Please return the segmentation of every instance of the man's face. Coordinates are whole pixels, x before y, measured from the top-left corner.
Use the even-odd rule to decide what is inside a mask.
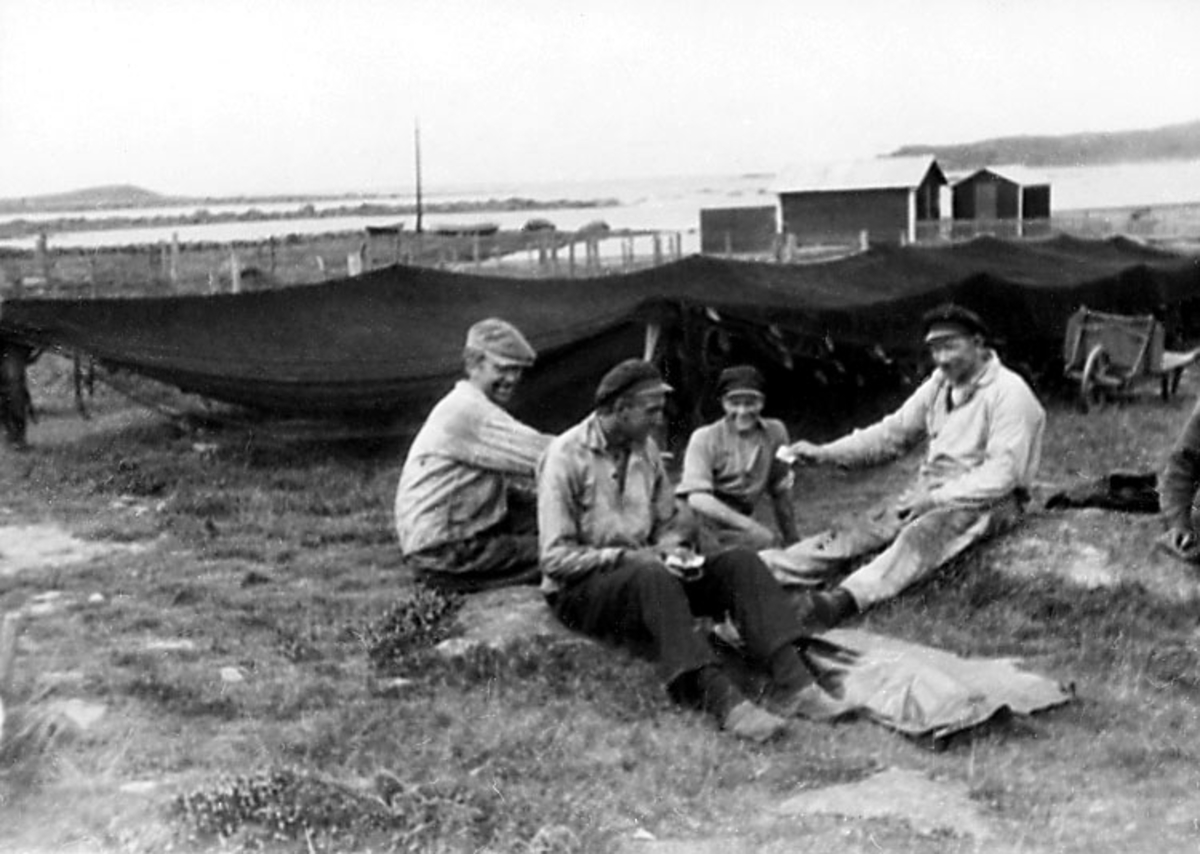
[[[722,397],[721,401],[726,417],[731,423],[736,431],[740,433],[750,432],[757,426],[765,401],[763,395],[750,391],[733,391]]]
[[[933,362],[952,383],[958,384],[970,379],[978,370],[982,364],[984,352],[982,339],[978,335],[954,334],[936,338],[927,344]]]
[[[490,400],[499,405],[505,406],[509,403],[524,372],[523,365],[499,361],[486,352],[474,359],[468,367],[468,380],[485,394]]]
[[[618,406],[618,420],[622,434],[633,443],[641,443],[655,430],[663,425],[666,396],[665,392],[643,392],[631,396]]]

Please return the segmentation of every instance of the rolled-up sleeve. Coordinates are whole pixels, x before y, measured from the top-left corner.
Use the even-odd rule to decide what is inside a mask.
[[[1192,530],[1192,510],[1200,477],[1200,404],[1192,413],[1178,439],[1167,457],[1160,488],[1160,502],[1163,519],[1168,526],[1184,530]]]
[[[701,428],[693,432],[687,444],[682,472],[679,483],[675,490],[676,495],[685,496],[695,492],[714,492],[713,478],[714,462],[713,448],[709,432]]]
[[[582,577],[598,569],[613,566],[620,560],[623,549],[618,547],[596,547],[585,544],[577,494],[579,489],[574,462],[568,446],[553,441],[538,464],[538,517],[540,564],[544,574],[555,581],[563,582]]]

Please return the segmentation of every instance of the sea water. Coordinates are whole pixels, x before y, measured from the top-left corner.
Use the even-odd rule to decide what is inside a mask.
[[[610,203],[587,207],[553,207],[503,211],[471,211],[424,214],[424,227],[431,231],[442,225],[493,223],[504,229],[517,229],[533,218],[547,218],[561,231],[572,231],[600,219],[615,230],[669,232],[678,233],[684,253],[698,251],[700,210],[711,208],[775,206],[778,193],[792,189],[779,183],[773,173],[713,176],[668,176],[632,179],[512,183],[434,188],[422,195],[429,204],[514,199],[594,201],[607,199]],[[1050,185],[1053,212],[1084,209],[1200,203],[1200,160],[1052,168],[1036,170]],[[368,226],[400,226],[413,231],[416,216],[345,215],[320,217],[177,225],[150,225],[101,230],[47,231],[48,245],[59,248],[86,248],[165,243],[260,241],[273,237],[361,231]],[[244,212],[254,208],[265,213],[297,213],[310,203],[315,211],[365,204],[412,205],[415,197],[397,191],[343,199],[316,198],[278,202],[198,203],[184,206],[0,216],[0,222],[22,219],[40,221],[64,218],[191,216],[204,209],[211,214]],[[31,249],[36,237],[0,240],[0,246]]]

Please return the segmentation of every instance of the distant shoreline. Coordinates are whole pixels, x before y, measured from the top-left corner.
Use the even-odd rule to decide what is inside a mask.
[[[299,207],[288,211],[262,211],[253,207],[241,212],[211,212],[202,207],[190,214],[139,216],[124,216],[121,211],[137,211],[136,207],[113,208],[114,215],[93,217],[71,216],[31,220],[20,218],[0,223],[0,240],[36,236],[42,233],[64,233],[113,230],[128,228],[161,227],[249,222],[323,219],[352,216],[416,216],[416,204],[390,205],[370,203],[316,209],[313,203],[329,199],[321,197],[299,197]],[[438,202],[422,205],[422,214],[433,215],[474,213],[588,209],[610,207],[620,204],[615,198],[535,200],[528,197],[471,201]],[[248,203],[234,200],[211,201],[212,205]],[[29,210],[30,214],[55,212]],[[170,207],[175,205],[155,205],[153,207]]]

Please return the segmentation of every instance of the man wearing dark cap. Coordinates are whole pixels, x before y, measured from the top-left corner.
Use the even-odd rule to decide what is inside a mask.
[[[739,737],[761,742],[781,733],[790,714],[825,720],[847,712],[847,708],[819,687],[792,643],[801,635],[783,590],[752,551],[730,550],[709,557],[701,563],[685,545],[692,533],[676,506],[671,486],[652,432],[662,423],[666,394],[671,390],[652,363],[627,359],[605,375],[597,387],[594,413],[553,440],[538,466],[538,515],[544,594],[561,621],[570,628],[641,651],[655,661],[672,697],[697,700],[723,727]],[[748,700],[720,666],[711,646],[693,627],[696,615],[722,619],[730,613],[751,658],[769,673],[774,688],[769,710]]]
[[[815,594],[813,601],[816,620],[831,626],[880,601],[893,597],[978,541],[1018,522],[1039,464],[1045,412],[1022,377],[1004,366],[994,351],[986,345],[987,328],[977,314],[951,303],[933,310],[924,317],[924,340],[936,369],[896,411],[875,424],[824,445],[799,440],[780,454],[787,460],[848,466],[877,464],[891,460],[922,441],[929,443],[915,483],[897,498],[883,503],[848,524],[803,540],[783,552],[784,561],[772,564],[777,574],[791,573],[799,584],[824,579],[853,560],[883,550],[828,593]]]
[[[420,581],[447,592],[467,592],[514,584],[533,584],[539,580],[534,487],[535,465],[551,438],[516,420],[505,410],[525,369],[533,363],[536,353],[516,327],[495,317],[474,323],[467,335],[464,353],[466,376],[433,408],[411,446],[401,474],[395,502],[395,523],[402,550]]]
[[[761,417],[765,402],[765,383],[760,371],[748,364],[725,368],[718,377],[717,391],[725,417],[695,430],[687,445],[681,479],[675,493],[686,500],[719,546],[764,549],[792,543],[798,539],[791,495],[793,475],[789,466],[776,458],[777,451],[789,443],[787,429],[781,421]],[[769,496],[779,530],[778,534],[754,518],[755,509],[764,495]]]

